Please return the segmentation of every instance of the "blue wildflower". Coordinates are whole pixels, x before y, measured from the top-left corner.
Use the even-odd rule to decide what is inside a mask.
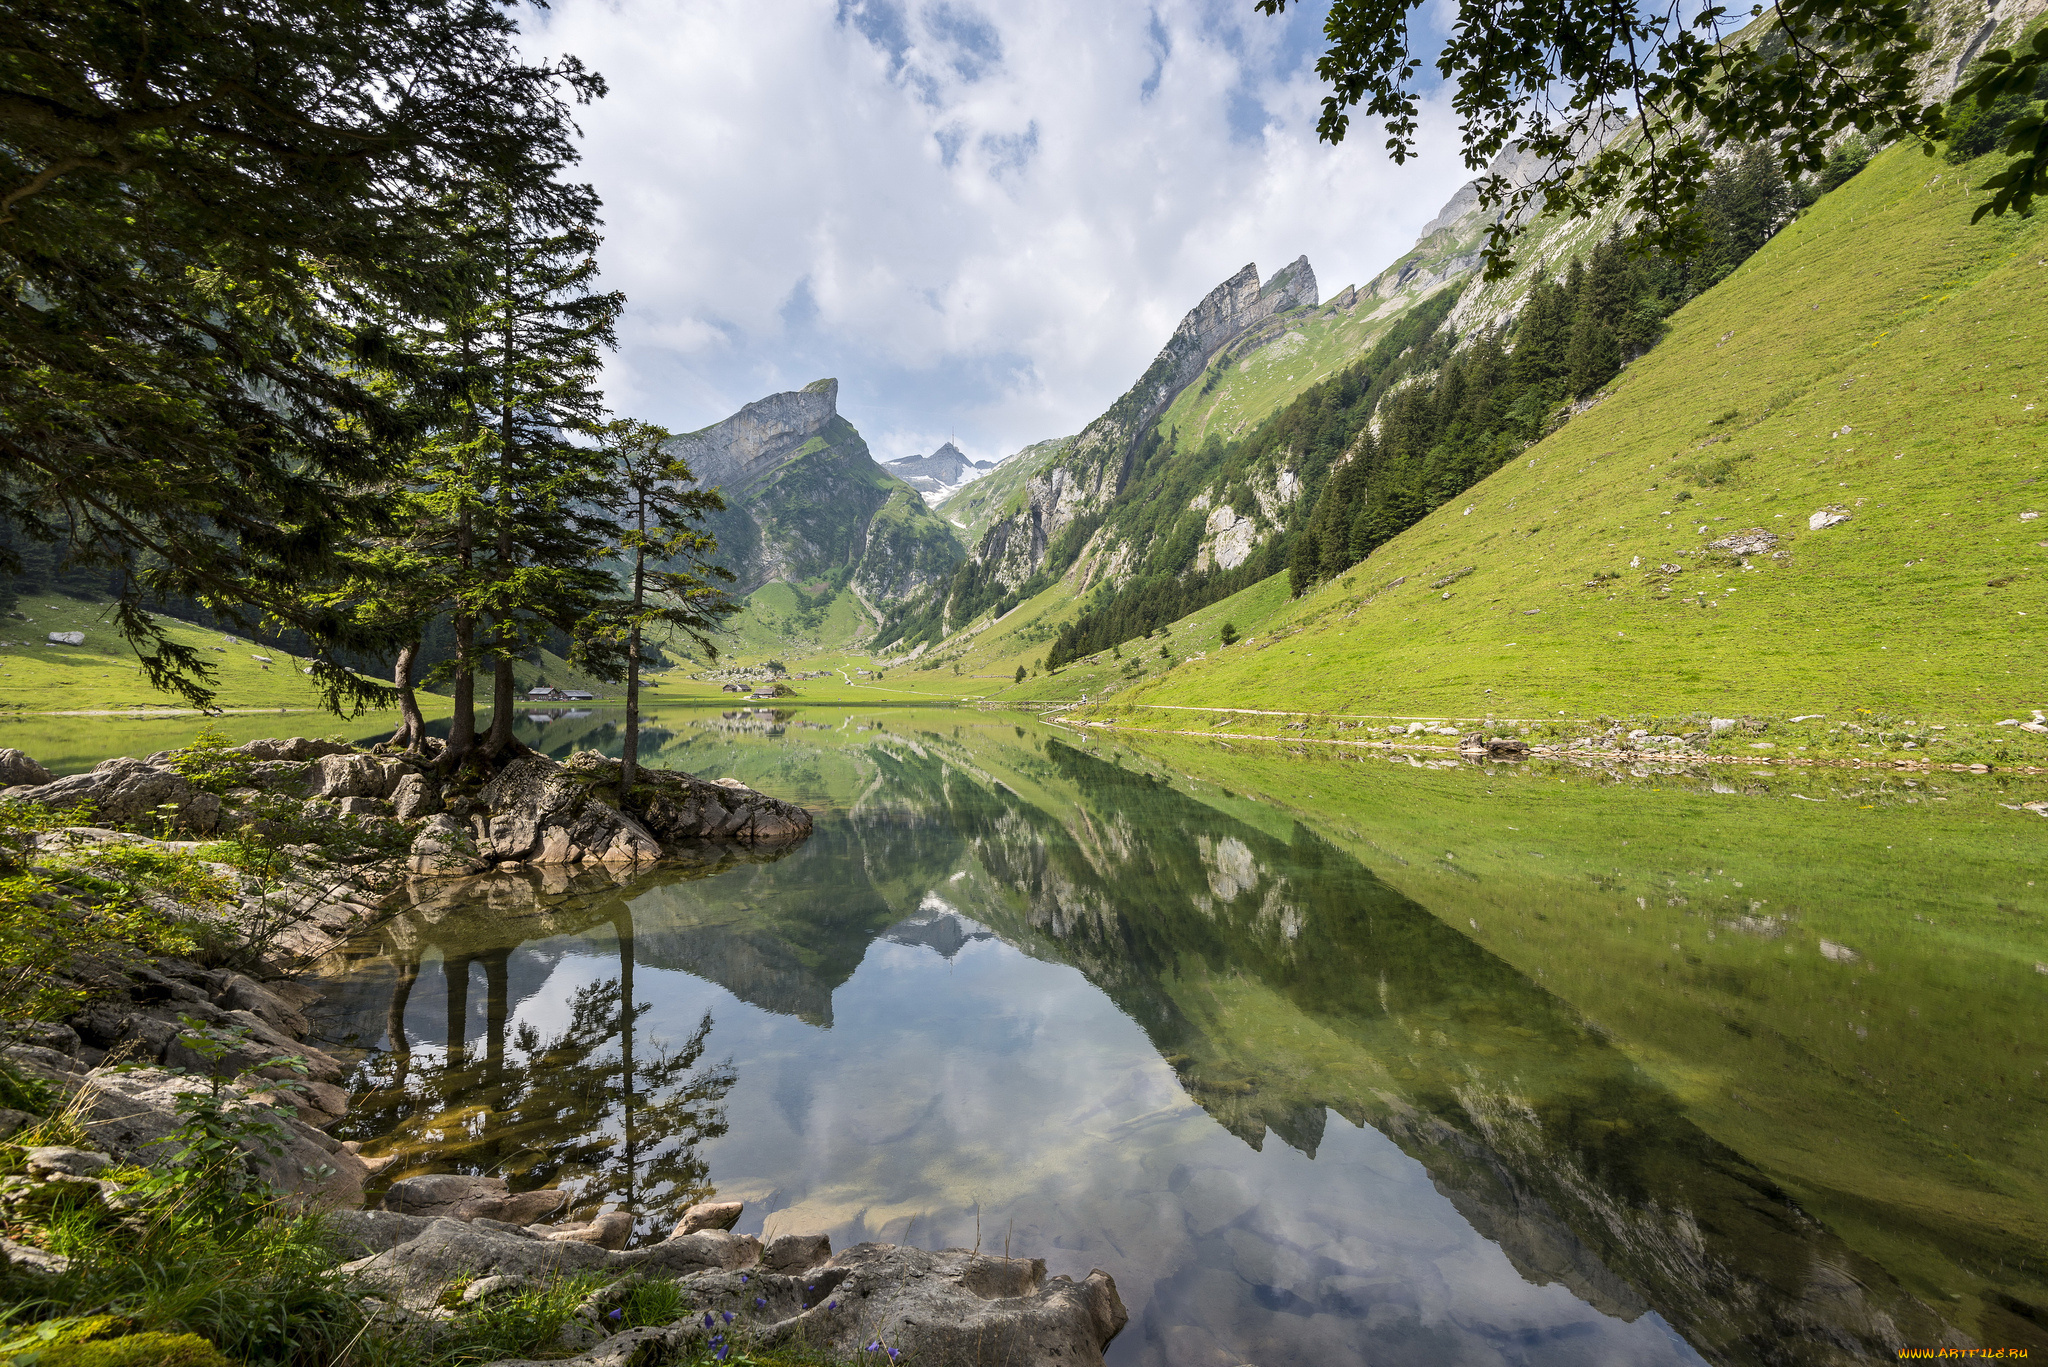
[[[755,1304],[758,1308],[765,1307],[765,1299],[758,1296],[755,1300]]]
[[[742,1274],[740,1278],[740,1283],[745,1284],[749,1281],[749,1277],[745,1274]]]
[[[729,1325],[734,1321],[735,1317],[734,1313],[729,1311],[721,1312],[725,1323]]]
[[[703,1325],[708,1330],[713,1327],[713,1317],[711,1312],[706,1311],[703,1317]]]
[[[827,1308],[829,1310],[836,1310],[838,1302],[834,1299],[828,1303]]]
[[[609,1312],[608,1318],[614,1321],[621,1319],[623,1313],[621,1308],[615,1308]]]

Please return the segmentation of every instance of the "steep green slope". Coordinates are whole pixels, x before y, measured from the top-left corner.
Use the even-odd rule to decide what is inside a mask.
[[[1819,204],[1728,279],[1674,316],[1670,338],[1630,368],[1570,424],[1337,579],[1240,631],[1254,637],[1121,695],[1119,702],[1347,712],[1408,711],[1451,715],[1677,711],[1842,712],[1857,706],[2001,717],[2048,701],[2038,625],[2048,606],[2041,478],[2048,411],[2040,380],[2038,329],[2048,307],[2047,234],[2038,219],[1969,224],[1971,175],[1897,148]],[[1769,550],[1739,555],[1712,544],[1754,529],[1777,538]],[[1808,520],[1832,508],[1848,518],[1818,530]]]

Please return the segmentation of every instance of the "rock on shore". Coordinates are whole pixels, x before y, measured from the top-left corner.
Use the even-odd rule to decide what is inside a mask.
[[[538,754],[509,762],[473,801],[431,818],[421,829],[411,850],[411,870],[420,875],[465,875],[503,864],[635,864],[660,859],[668,846],[704,841],[731,842],[760,846],[797,842],[810,834],[813,820],[801,807],[763,795],[734,780],[705,781],[677,771],[640,769],[631,804],[641,815],[625,813],[605,798],[616,797],[620,763],[593,752],[580,752],[561,764]]]
[[[20,751],[0,750],[0,795],[59,809],[91,803],[99,821],[111,825],[156,821],[174,810],[175,825],[204,835],[240,824],[251,805],[269,793],[317,804],[334,815],[402,822],[413,831],[407,871],[422,876],[464,876],[499,865],[634,864],[658,861],[674,846],[713,842],[765,848],[802,840],[812,832],[812,817],[800,807],[762,794],[731,778],[709,781],[676,771],[641,768],[626,812],[616,801],[620,763],[591,751],[575,754],[564,764],[535,753],[509,762],[474,796],[454,790],[419,756],[365,753],[343,743],[297,737],[254,740],[225,752],[240,764],[240,785],[223,796],[203,788],[172,766],[170,752],[105,760],[88,772],[56,778]]]
[[[877,1342],[926,1367],[961,1367],[993,1361],[1020,1367],[1100,1367],[1103,1350],[1128,1319],[1111,1277],[1097,1269],[1081,1281],[1046,1276],[1044,1261],[864,1243],[833,1256],[823,1235],[782,1236],[767,1246],[724,1229],[701,1229],[623,1252],[498,1222],[363,1212],[332,1216],[337,1237],[364,1255],[342,1268],[357,1286],[417,1313],[429,1313],[457,1279],[509,1289],[579,1272],[612,1277],[613,1287],[592,1297],[585,1319],[597,1326],[604,1306],[640,1280],[675,1279],[691,1307],[689,1317],[667,1326],[628,1330],[603,1339],[572,1362],[588,1367],[667,1359],[714,1336],[769,1347],[802,1345],[836,1355],[853,1355]]]

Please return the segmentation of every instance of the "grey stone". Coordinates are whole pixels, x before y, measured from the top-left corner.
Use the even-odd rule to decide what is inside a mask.
[[[82,646],[86,639],[84,633],[77,631],[49,632],[47,639],[50,644],[74,646]]]
[[[367,754],[328,754],[318,758],[306,772],[304,796],[310,798],[346,799],[351,798],[384,798],[406,770],[404,766],[395,761],[382,761]]]
[[[415,837],[408,856],[408,867],[411,873],[422,876],[462,876],[484,871],[490,866],[481,856],[475,837],[465,823],[450,815],[442,814],[430,818]]]
[[[175,1075],[155,1068],[85,1070],[75,1061],[49,1050],[14,1045],[4,1051],[7,1058],[28,1073],[57,1083],[69,1099],[82,1090],[85,1096],[77,1105],[80,1122],[96,1146],[119,1161],[160,1168],[176,1162],[183,1151],[170,1137],[186,1123],[175,1107],[180,1094],[210,1089],[207,1078]],[[360,1205],[368,1172],[362,1162],[332,1137],[287,1112],[274,1112],[282,1137],[283,1153],[274,1153],[251,1138],[242,1145],[254,1161],[257,1177],[285,1194],[299,1208],[330,1209]],[[237,1106],[257,1107],[250,1084],[228,1084]]]
[[[761,1266],[768,1271],[794,1275],[822,1265],[831,1258],[830,1238],[823,1234],[787,1234],[777,1237],[768,1243],[760,1258]]]
[[[216,990],[213,999],[216,1004],[230,1011],[241,1010],[255,1015],[272,1029],[291,1037],[301,1037],[309,1031],[310,1025],[303,1013],[276,992],[239,973],[228,973]]]
[[[388,1188],[381,1202],[385,1210],[421,1217],[452,1218],[465,1221],[488,1220],[519,1228],[556,1214],[569,1204],[569,1193],[553,1188],[513,1193],[504,1179],[439,1173],[400,1179]]]
[[[1809,529],[1815,531],[1836,525],[1851,519],[1851,514],[1847,508],[1839,504],[1832,504],[1813,513],[1808,520]]]
[[[542,864],[651,862],[661,856],[660,844],[639,821],[614,809],[592,794],[589,770],[574,770],[537,755],[508,763],[480,794],[487,812],[485,828],[478,836],[479,851],[488,859]]]
[[[1708,543],[1708,549],[1722,551],[1739,556],[1762,554],[1771,550],[1777,545],[1779,539],[1775,533],[1761,528],[1751,528]]]
[[[645,828],[657,840],[670,843],[715,839],[757,844],[774,844],[798,841],[812,833],[812,817],[802,807],[763,795],[730,778],[710,782],[676,771],[641,769],[636,785],[635,804]],[[572,756],[562,767],[600,790],[616,791],[619,762],[589,750]]]
[[[960,1248],[937,1252],[877,1244],[860,1244],[838,1255],[822,1268],[795,1278],[762,1272],[743,1285],[734,1273],[709,1273],[690,1279],[696,1303],[716,1310],[724,1300],[749,1308],[756,1297],[796,1312],[755,1331],[765,1346],[799,1342],[849,1356],[877,1339],[923,1367],[963,1367],[995,1361],[1020,1367],[1100,1365],[1103,1350],[1128,1319],[1111,1277],[1097,1269],[1079,1284],[1065,1277],[1046,1279],[1043,1260],[985,1257]],[[694,1321],[680,1327],[690,1335]]]
[[[345,743],[301,737],[255,739],[235,748],[237,752],[260,761],[284,761],[301,762],[332,755],[345,755],[354,753],[354,747]]]
[[[176,824],[201,833],[214,830],[222,807],[219,797],[195,788],[186,778],[166,768],[155,768],[142,760],[124,757],[103,761],[88,773],[70,775],[36,787],[9,790],[12,797],[59,809],[92,802],[97,819],[110,824],[153,823],[163,814],[159,808],[174,807]]]
[[[738,1246],[744,1242],[725,1231],[702,1231],[631,1252],[615,1253],[582,1242],[538,1240],[474,1224],[438,1218],[412,1239],[343,1267],[359,1288],[424,1311],[457,1277],[550,1280],[582,1271],[614,1279],[679,1274],[694,1307],[710,1314],[724,1334],[726,1310],[765,1348],[798,1343],[836,1356],[852,1356],[877,1339],[925,1367],[966,1367],[993,1361],[1023,1367],[1100,1367],[1103,1350],[1128,1318],[1112,1279],[1098,1269],[1082,1281],[1046,1277],[1043,1260],[984,1257],[962,1248],[938,1252],[863,1243],[800,1275],[682,1260],[682,1253],[695,1241]],[[711,1333],[696,1314],[668,1328],[626,1330],[571,1361],[586,1367],[615,1367],[670,1358]]]
[[[589,1244],[611,1251],[623,1250],[632,1234],[635,1222],[631,1213],[620,1211],[603,1213],[587,1225],[548,1234],[544,1237],[552,1241],[571,1241]]]
[[[711,1229],[730,1230],[736,1225],[744,1210],[744,1202],[724,1202],[720,1203],[699,1203],[687,1209],[674,1234],[678,1236]]]
[[[437,787],[427,776],[417,772],[409,772],[399,778],[392,791],[390,799],[395,813],[399,819],[409,821],[431,815],[439,811],[441,805]]]
[[[9,748],[0,748],[0,788],[22,785],[40,786],[54,782],[54,777],[50,772],[19,749]]]
[[[29,1149],[24,1156],[25,1167],[32,1178],[47,1179],[54,1175],[90,1177],[114,1165],[115,1160],[105,1153],[60,1146],[45,1146]]]
[[[432,1219],[420,1233],[403,1243],[348,1264],[339,1269],[365,1291],[386,1295],[416,1310],[431,1307],[449,1283],[462,1276],[518,1275],[550,1280],[574,1273],[607,1269],[618,1255],[582,1242],[526,1238],[484,1225],[443,1217]]]
[[[380,798],[361,796],[349,796],[340,799],[337,804],[339,812],[346,816],[373,816],[385,814],[386,803]]]
[[[60,1276],[69,1271],[70,1263],[67,1257],[0,1237],[0,1264],[43,1276]]]
[[[383,1210],[337,1209],[325,1215],[322,1227],[328,1245],[340,1259],[352,1261],[394,1248],[415,1238],[433,1221],[429,1218]]]
[[[461,1297],[462,1305],[473,1306],[496,1297],[528,1289],[536,1285],[529,1277],[513,1274],[499,1274],[478,1280],[465,1289]]]
[[[41,1118],[28,1112],[6,1108],[0,1108],[0,1140],[6,1140],[40,1122]]]
[[[677,1274],[710,1269],[737,1270],[755,1266],[761,1258],[760,1241],[723,1230],[703,1230],[687,1235],[679,1235],[622,1256],[639,1260],[638,1264]]]

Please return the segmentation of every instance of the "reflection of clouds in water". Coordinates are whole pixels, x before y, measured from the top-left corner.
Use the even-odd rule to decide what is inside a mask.
[[[1262,1151],[1249,1148],[1193,1103],[1138,1025],[1073,969],[1036,961],[995,940],[974,940],[948,963],[924,946],[874,942],[854,977],[833,994],[833,1029],[821,1031],[756,1010],[683,973],[645,972],[658,1021],[681,1025],[710,1004],[719,1022],[712,1054],[733,1053],[741,1076],[729,1099],[730,1135],[705,1147],[720,1194],[752,1201],[744,1229],[829,1231],[838,1247],[875,1237],[934,1247],[975,1243],[977,1202],[982,1247],[1047,1258],[1051,1272],[1080,1276],[1096,1265],[1114,1274],[1134,1321],[1110,1350],[1112,1364],[1364,1363],[1453,1362],[1673,1363],[1695,1361],[1653,1315],[1628,1325],[1595,1311],[1560,1285],[1534,1287],[1438,1193],[1425,1170],[1380,1133],[1331,1115],[1314,1161],[1268,1135]]]

